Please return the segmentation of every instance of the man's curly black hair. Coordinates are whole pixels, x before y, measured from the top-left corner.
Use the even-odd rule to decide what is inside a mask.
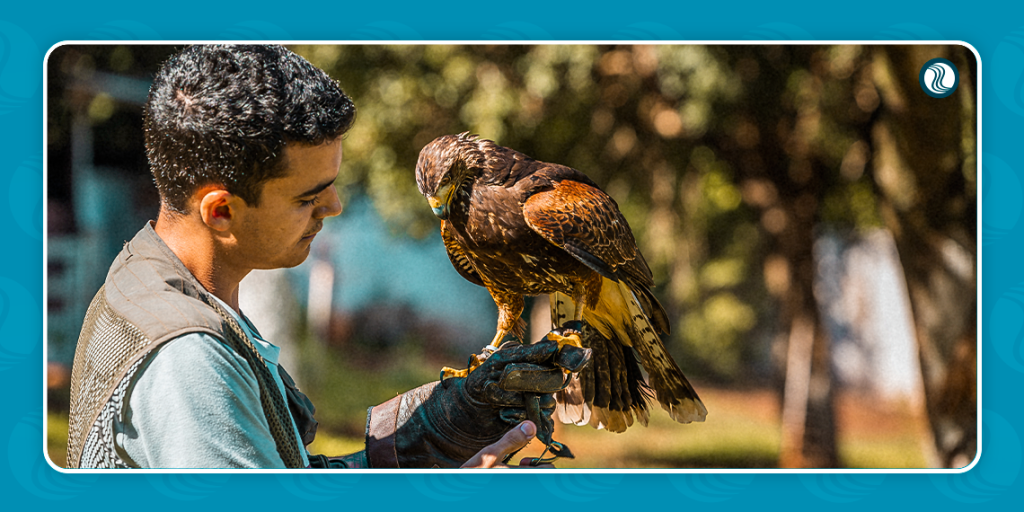
[[[221,185],[251,206],[258,206],[263,183],[283,173],[282,156],[286,143],[320,144],[332,141],[346,132],[354,121],[355,107],[336,82],[306,60],[280,45],[194,45],[186,48],[165,62],[155,76],[145,109],[144,127],[147,155],[164,210],[185,215],[189,197],[200,187],[211,184]]]

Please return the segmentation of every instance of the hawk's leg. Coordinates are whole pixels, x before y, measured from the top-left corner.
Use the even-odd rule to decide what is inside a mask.
[[[573,287],[572,293],[572,297],[575,308],[573,318],[574,322],[582,322],[585,310],[588,306],[592,308],[596,305],[601,286],[601,276],[595,272],[592,278],[586,280],[578,283]],[[547,339],[557,342],[560,349],[563,345],[571,345],[579,348],[583,348],[581,337],[582,333],[574,329],[564,329],[561,335],[554,333],[549,333]]]
[[[514,293],[503,292],[495,290],[490,290],[492,297],[497,305],[499,314],[496,334],[489,346],[495,349],[499,347],[506,335],[511,334],[522,341],[525,334],[526,323],[521,318],[525,303],[522,295]]]
[[[484,348],[481,354],[474,354],[470,356],[467,369],[455,369],[445,366],[441,371],[441,380],[452,377],[465,377],[488,358],[501,344],[503,339],[510,333],[522,341],[525,335],[526,323],[520,318],[526,304],[521,294],[510,293],[489,289],[494,300],[498,307],[499,313],[497,332],[490,344]]]

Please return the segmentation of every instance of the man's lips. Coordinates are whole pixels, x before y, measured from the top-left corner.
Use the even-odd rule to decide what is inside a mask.
[[[314,230],[309,234],[303,236],[302,239],[304,240],[313,238],[314,236],[320,232],[322,228],[322,224],[321,224]]]

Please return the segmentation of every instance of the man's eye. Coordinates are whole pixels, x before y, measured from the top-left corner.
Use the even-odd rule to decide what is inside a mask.
[[[302,207],[306,207],[315,205],[318,201],[319,195],[318,195],[311,198],[313,199],[308,200],[304,200],[300,202],[300,203]]]

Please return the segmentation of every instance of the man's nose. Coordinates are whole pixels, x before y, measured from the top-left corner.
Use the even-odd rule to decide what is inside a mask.
[[[320,219],[339,215],[343,210],[337,191],[336,187],[332,185],[325,190],[326,199],[322,206],[316,209],[314,213],[315,217]]]

